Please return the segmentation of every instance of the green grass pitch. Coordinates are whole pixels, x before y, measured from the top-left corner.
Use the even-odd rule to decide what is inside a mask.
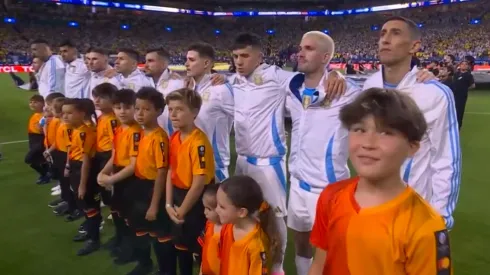
[[[113,265],[107,251],[101,251],[85,257],[77,257],[75,254],[82,244],[72,242],[71,238],[75,235],[80,222],[67,223],[61,218],[55,217],[47,206],[48,202],[54,198],[50,196],[51,185],[35,186],[36,174],[23,162],[27,146],[26,142],[12,143],[16,141],[26,140],[26,126],[29,115],[28,98],[34,93],[16,89],[8,75],[1,74],[0,79],[0,149],[4,156],[0,163],[0,208],[3,214],[0,224],[0,275],[14,275],[49,274],[53,275],[126,274],[134,265],[119,267]],[[451,235],[452,257],[456,275],[490,275],[490,217],[488,203],[490,188],[486,173],[489,168],[490,138],[490,91],[472,91],[468,103],[464,126],[461,135],[461,143],[463,155],[463,177],[459,200],[455,216],[456,223]],[[295,274],[293,244],[290,240],[286,262],[286,273],[290,275]],[[112,223],[106,220],[106,226],[101,234],[104,241],[113,233]]]

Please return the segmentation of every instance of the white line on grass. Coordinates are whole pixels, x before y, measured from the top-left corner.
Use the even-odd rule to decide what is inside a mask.
[[[490,113],[488,112],[465,112],[465,114],[480,115],[490,115]]]
[[[27,140],[16,140],[18,141],[14,141],[4,142],[0,143],[0,145],[6,145],[11,144],[24,143],[29,141]]]

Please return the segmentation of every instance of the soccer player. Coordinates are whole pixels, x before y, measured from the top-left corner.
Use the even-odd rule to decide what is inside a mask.
[[[129,274],[147,274],[152,271],[151,248],[151,237],[158,237],[153,243],[161,273],[169,272],[172,267],[166,252],[171,243],[168,243],[171,223],[165,210],[162,196],[164,192],[167,178],[169,154],[169,142],[168,137],[164,130],[158,126],[157,119],[163,111],[165,103],[162,94],[152,87],[145,87],[136,92],[135,117],[144,130],[138,146],[138,153],[135,164],[135,179],[128,184],[127,189],[128,194],[132,194],[127,213],[129,225],[136,234],[135,251],[138,264]]]
[[[191,88],[201,95],[202,103],[201,108],[195,122],[197,127],[201,129],[212,143],[215,162],[216,174],[216,179],[220,182],[229,176],[228,168],[230,161],[230,155],[229,140],[231,129],[233,123],[234,109],[233,89],[229,83],[221,85],[212,85],[211,70],[214,64],[214,57],[215,53],[213,47],[206,43],[196,43],[189,47],[187,53],[187,59],[185,64],[187,71],[187,76],[191,77]]]
[[[306,275],[310,267],[313,251],[309,242],[309,237],[314,221],[317,200],[323,189],[329,184],[348,178],[350,174],[347,164],[348,157],[347,150],[347,131],[342,125],[338,117],[341,108],[352,101],[362,90],[350,80],[346,81],[346,93],[337,100],[330,100],[325,96],[323,84],[329,76],[326,68],[335,52],[335,44],[331,37],[319,31],[306,32],[301,41],[298,54],[298,71],[302,73],[294,77],[289,86],[291,91],[286,100],[286,106],[291,115],[292,122],[291,151],[289,159],[289,167],[291,175],[291,181],[288,205],[288,227],[293,230],[296,256],[295,261],[298,275]]]
[[[39,94],[44,97],[51,93],[57,92],[64,93],[64,81],[65,67],[62,61],[58,56],[53,54],[49,46],[47,41],[42,39],[36,39],[31,44],[31,50],[33,57],[39,58],[43,63],[39,69],[38,88]]]
[[[198,239],[202,247],[202,252],[201,254],[202,258],[200,274],[211,275],[220,275],[220,263],[218,254],[219,248],[220,234],[222,226],[216,210],[217,208],[217,199],[216,197],[219,186],[218,184],[212,184],[207,187],[203,195],[202,201],[204,207],[204,211],[207,221],[203,235]]]
[[[405,160],[416,154],[428,127],[423,114],[411,97],[403,92],[378,88],[371,88],[363,93],[353,102],[342,108],[340,118],[344,126],[349,129],[349,149],[350,159],[357,173],[358,177],[331,184],[322,192],[318,201],[315,223],[312,231],[311,242],[316,248],[315,257],[309,275],[346,274],[356,275],[367,274],[387,274],[394,275],[425,274],[452,274],[452,268],[448,232],[441,216],[402,179],[399,171]]]
[[[204,229],[206,221],[202,197],[206,186],[215,182],[215,171],[212,147],[207,137],[203,131],[196,127],[195,120],[203,103],[199,95],[188,87],[169,93],[166,99],[173,126],[179,129],[170,138],[170,174],[166,189],[166,209],[169,216],[174,222],[176,227],[173,231],[173,242],[177,251],[177,256],[181,275],[192,275],[193,254],[200,254],[201,249],[198,243],[198,238]]]
[[[94,88],[100,84],[105,83],[110,83],[114,85],[119,88],[121,88],[121,84],[116,77],[109,78],[107,75],[108,71],[112,70],[112,68],[108,62],[108,55],[106,51],[100,48],[91,48],[90,51],[86,54],[86,58],[88,61],[89,67],[88,67],[91,73],[90,81],[88,87],[89,90],[85,92],[89,95],[83,98],[92,98],[92,92]]]
[[[164,48],[157,48],[148,50],[145,57],[145,72],[153,87],[157,89],[165,97],[171,92],[184,87],[184,80],[180,78],[177,74],[171,72],[168,68],[170,60],[170,55]],[[162,114],[158,119],[159,126],[164,129],[169,136],[174,132],[168,113],[168,106],[166,106]]]
[[[127,264],[132,258],[132,234],[124,220],[127,216],[127,206],[130,200],[125,195],[125,191],[128,185],[133,178],[135,167],[136,159],[141,138],[141,126],[134,120],[136,95],[133,90],[123,89],[115,93],[112,103],[115,115],[122,125],[115,130],[112,154],[110,159],[102,170],[98,176],[98,181],[101,186],[108,189],[114,188],[111,203],[111,211],[115,227],[115,234],[111,255],[119,257],[113,262],[116,264]]]
[[[117,87],[109,83],[102,83],[94,88],[92,92],[92,96],[96,110],[100,112],[100,114],[97,119],[97,137],[95,145],[96,152],[94,158],[93,169],[97,176],[106,165],[112,155],[114,135],[117,127],[119,126],[119,122],[116,117],[113,110],[112,100],[118,91]],[[112,190],[100,190],[102,201],[105,205],[110,206],[111,202]],[[115,238],[105,245],[108,248],[113,248],[115,244]]]
[[[376,73],[366,80],[364,89],[375,87],[395,88],[410,95],[423,112],[428,125],[426,136],[420,144],[420,148],[414,156],[406,160],[401,170],[404,181],[410,185],[438,211],[444,218],[448,229],[452,228],[454,223],[453,214],[457,202],[461,176],[461,155],[458,126],[453,95],[450,89],[436,80],[425,83],[416,83],[416,76],[417,68],[410,69],[411,56],[420,48],[421,31],[414,22],[402,17],[392,17],[387,20],[382,29],[379,41],[379,58],[383,65],[382,70]]]
[[[90,79],[90,73],[83,59],[79,58],[79,54],[75,45],[71,41],[67,40],[60,43],[60,54],[62,59],[65,63],[65,76],[64,85],[65,96],[69,98],[90,98],[87,87]]]
[[[119,74],[117,77],[121,83],[121,88],[125,88],[130,89],[135,91],[139,91],[143,87],[151,87],[155,84],[150,81],[150,80],[138,67],[139,53],[132,49],[120,49],[117,55],[115,63],[115,69]]]
[[[278,234],[276,220],[274,210],[269,207],[263,198],[261,187],[256,181],[247,176],[233,176],[221,183],[217,195],[218,208],[216,210],[223,225],[221,235],[219,247],[220,265],[220,275],[257,275],[270,274],[269,267],[270,260],[275,263],[275,258],[282,257],[281,238]]]
[[[73,239],[75,242],[86,241],[84,247],[77,252],[78,257],[90,254],[100,248],[100,236],[99,227],[102,219],[100,211],[100,202],[96,177],[92,164],[92,159],[95,151],[96,133],[93,125],[88,125],[87,121],[91,121],[92,111],[95,113],[95,109],[91,110],[87,104],[83,99],[70,99],[65,101],[62,109],[68,125],[73,128],[72,137],[69,150],[68,163],[65,168],[65,176],[69,177],[70,184],[76,198],[78,206],[84,211],[86,220],[85,225],[87,232],[86,234],[79,234]]]
[[[35,95],[30,98],[29,107],[33,112],[29,120],[27,128],[29,145],[29,150],[25,157],[25,163],[29,165],[34,170],[40,175],[36,183],[37,184],[46,184],[50,182],[50,176],[48,172],[48,166],[45,161],[43,155],[44,149],[44,140],[45,136],[42,128],[39,122],[43,116],[43,110],[45,101],[41,95]]]

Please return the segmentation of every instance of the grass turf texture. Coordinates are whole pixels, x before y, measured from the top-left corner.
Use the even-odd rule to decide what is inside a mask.
[[[50,195],[51,185],[37,186],[33,184],[38,176],[23,161],[28,143],[12,143],[0,145],[3,158],[0,162],[0,208],[4,212],[0,228],[0,274],[49,274],[53,275],[111,274],[126,274],[135,264],[122,267],[114,266],[108,252],[102,250],[86,257],[78,257],[74,254],[82,245],[71,240],[76,233],[80,222],[68,223],[52,214],[52,210],[46,206],[53,199]],[[490,152],[490,130],[488,126],[490,119],[490,91],[473,91],[468,101],[467,112],[461,136],[461,143],[463,155],[463,177],[459,201],[455,216],[456,223],[455,228],[451,233],[451,243],[453,263],[456,274],[481,275],[487,274],[490,263],[488,252],[490,245],[490,216],[486,204],[490,188],[485,172],[488,167],[488,152]],[[29,115],[28,100],[34,93],[16,89],[8,75],[0,74],[0,143],[15,141],[26,140],[26,126]],[[290,237],[285,265],[287,274],[295,274],[293,243]],[[112,222],[107,220],[101,236],[104,242],[113,234]],[[105,208],[105,217],[109,214]]]

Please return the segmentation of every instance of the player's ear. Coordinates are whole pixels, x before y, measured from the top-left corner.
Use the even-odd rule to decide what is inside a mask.
[[[410,54],[412,54],[412,55],[416,53],[420,50],[421,45],[421,41],[419,40],[414,40],[412,43],[412,48],[411,46]]]

